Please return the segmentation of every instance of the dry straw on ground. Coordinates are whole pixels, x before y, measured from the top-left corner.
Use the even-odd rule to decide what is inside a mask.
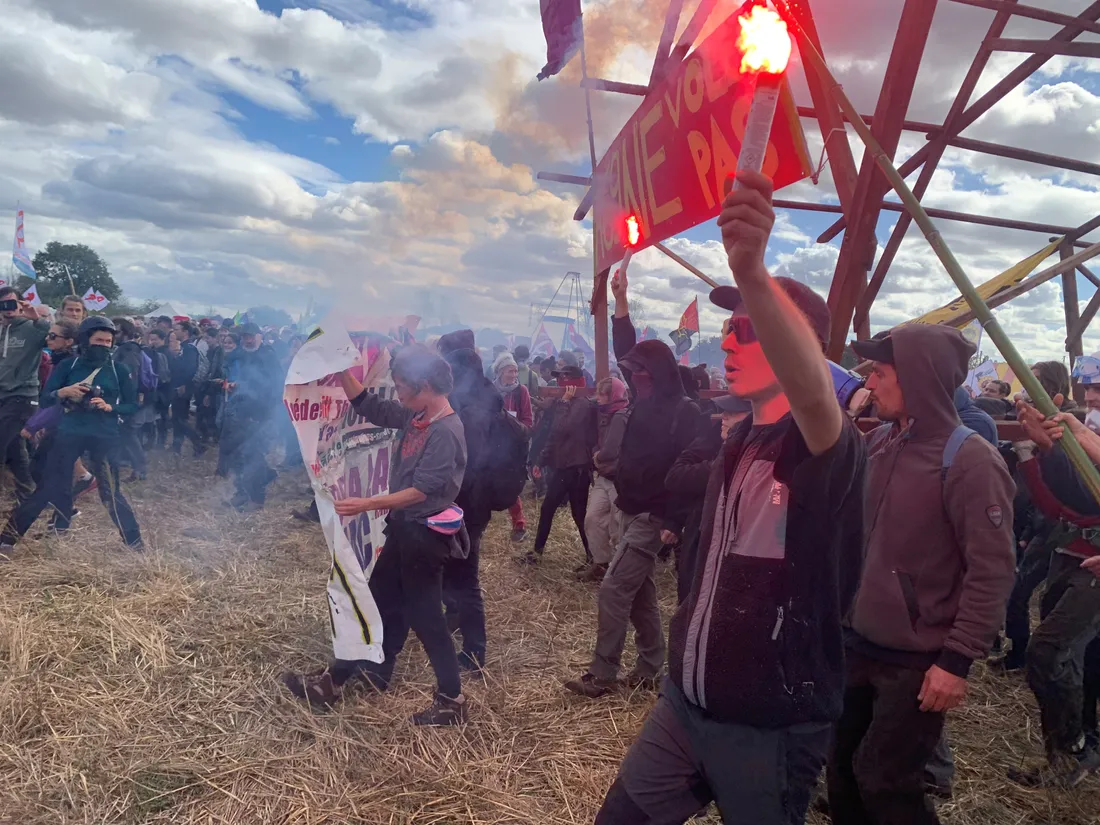
[[[28,540],[0,571],[0,823],[66,825],[70,823],[199,823],[303,825],[589,823],[653,700],[644,694],[589,702],[565,694],[561,681],[585,669],[593,636],[595,589],[575,584],[568,573],[581,555],[567,512],[562,511],[544,563],[534,570],[515,565],[504,514],[499,516],[486,537],[482,566],[488,609],[490,664],[484,681],[467,681],[472,720],[462,730],[417,730],[405,720],[429,701],[432,678],[419,644],[411,640],[390,695],[358,698],[329,714],[314,714],[289,699],[275,679],[282,668],[310,668],[328,655],[325,585],[328,558],[318,527],[292,522],[288,510],[305,502],[306,480],[301,470],[280,477],[266,511],[245,517],[224,509],[225,483],[211,484],[211,463],[159,458],[146,482],[129,487],[150,550],[138,556],[123,548],[93,494],[68,537]],[[1100,822],[1100,797],[1095,779],[1071,794],[1021,790],[1002,779],[1006,768],[1039,754],[1034,708],[1022,680],[995,681],[978,666],[970,705],[952,719],[959,770],[956,800],[940,809],[947,825],[1083,825]],[[668,569],[659,576],[667,618],[675,588]]]

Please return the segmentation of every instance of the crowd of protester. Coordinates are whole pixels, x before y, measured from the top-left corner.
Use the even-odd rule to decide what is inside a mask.
[[[826,361],[830,311],[816,293],[792,279],[770,277],[762,262],[772,220],[767,179],[749,173],[719,220],[736,286],[714,289],[710,301],[729,315],[723,330],[724,374],[680,368],[669,346],[638,339],[630,317],[627,275],[612,278],[614,374],[596,383],[576,351],[534,360],[525,346],[478,353],[471,332],[454,333],[419,351],[422,365],[397,380],[399,401],[385,405],[356,386],[345,387],[362,415],[402,430],[403,445],[421,428],[447,430],[442,462],[422,436],[395,454],[393,476],[410,486],[385,498],[336,503],[343,515],[381,506],[408,508],[404,520],[454,502],[474,506],[464,582],[477,582],[477,549],[491,510],[508,510],[519,563],[534,566],[569,543],[549,541],[554,520],[566,503],[575,530],[579,580],[599,587],[590,665],[563,688],[589,701],[624,691],[660,691],[601,808],[596,823],[682,823],[714,801],[725,822],[802,823],[812,802],[840,825],[938,823],[935,800],[951,796],[954,767],[946,715],[965,701],[976,662],[998,674],[1024,669],[1039,706],[1046,759],[1011,770],[1009,779],[1024,786],[1072,788],[1100,767],[1096,705],[1100,692],[1100,511],[1058,443],[1066,426],[1100,464],[1100,440],[1073,404],[1070,372],[1059,362],[1038,362],[1032,372],[1063,412],[1048,420],[1003,380],[987,381],[978,392],[965,386],[975,348],[957,329],[912,324],[852,345],[869,375],[852,403],[852,374]],[[456,673],[479,674],[487,656],[483,605],[465,609],[448,593],[456,559],[417,547],[390,516],[400,547],[404,609],[395,608],[393,576],[371,580],[372,593],[395,614],[383,622],[396,656],[411,626],[425,645],[438,680],[437,700],[414,720],[423,724],[460,724],[469,710]],[[530,501],[506,499],[478,509],[476,490],[486,482],[485,437],[497,415],[514,418],[531,437],[524,464],[541,505],[534,537],[527,536]],[[394,664],[333,663],[315,673],[283,677],[293,693],[313,704],[333,704],[352,673],[385,690]],[[1093,423],[1100,425],[1100,358],[1084,357],[1073,373]],[[654,575],[661,558],[676,564],[678,608],[662,618]],[[1028,600],[1045,583],[1038,628],[1031,629]],[[456,672],[447,622],[464,640]],[[997,422],[1020,420],[1011,442],[999,438]],[[621,672],[631,626],[635,651],[633,668]],[[404,465],[427,462],[439,478]]]
[[[12,287],[0,287],[0,449],[14,480],[15,504],[0,533],[0,551],[6,558],[47,507],[50,531],[65,532],[79,511],[74,502],[80,496],[95,489],[127,546],[142,549],[141,531],[122,485],[147,479],[149,452],[169,449],[179,456],[188,440],[196,458],[215,445],[218,451],[217,475],[234,478],[235,493],[226,503],[242,511],[262,510],[266,487],[277,475],[266,463],[270,445],[285,442],[284,461],[290,466],[301,460],[297,444],[283,437],[290,420],[281,403],[281,387],[290,362],[303,340],[292,327],[265,333],[256,324],[209,318],[193,323],[188,317],[127,318],[88,314],[80,297],[66,296],[57,311],[23,302]]]
[[[336,501],[339,517],[387,510],[386,544],[369,582],[383,627],[384,662],[333,660],[312,673],[283,675],[286,688],[315,707],[333,705],[353,680],[380,692],[392,688],[395,664],[411,629],[423,644],[438,683],[432,705],[412,718],[417,724],[450,726],[468,718],[461,678],[481,675],[489,654],[479,570],[481,539],[493,513],[507,511],[519,563],[534,566],[566,544],[549,542],[555,517],[567,503],[578,541],[577,579],[599,587],[590,665],[563,687],[586,701],[625,691],[660,692],[595,819],[599,824],[684,823],[714,801],[725,822],[800,823],[813,802],[839,825],[935,825],[935,799],[951,796],[954,767],[945,719],[965,701],[975,662],[999,675],[1023,670],[1039,706],[1046,759],[1011,770],[1008,779],[1023,786],[1072,788],[1100,768],[1100,508],[1059,443],[1068,430],[1100,465],[1100,357],[1079,357],[1072,376],[1062,362],[1037,362],[1032,373],[1062,412],[1048,418],[1002,380],[988,380],[978,393],[964,386],[975,348],[958,329],[912,324],[851,345],[869,374],[859,404],[851,402],[852,374],[826,361],[831,316],[823,299],[797,280],[770,277],[763,259],[773,220],[768,179],[747,172],[718,219],[736,286],[717,287],[709,298],[724,313],[724,373],[683,368],[663,341],[636,339],[625,272],[612,278],[614,374],[597,382],[578,351],[533,360],[526,346],[480,354],[468,329],[395,351],[392,364],[395,400],[367,391],[349,371],[340,377],[357,414],[399,434],[386,495]],[[50,504],[52,529],[67,529],[81,485],[94,484],[127,545],[141,547],[141,535],[118,474],[128,464],[134,481],[148,473],[146,450],[218,447],[217,473],[235,478],[234,507],[258,510],[274,475],[266,456],[282,440],[292,461],[293,434],[277,411],[282,377],[301,339],[291,329],[269,337],[254,324],[157,318],[147,330],[138,319],[87,318],[68,298],[52,321],[0,288],[0,433],[19,499],[2,532],[5,553]],[[661,616],[656,570],[670,556],[677,568],[677,609]],[[528,481],[542,500],[532,538],[522,489]],[[629,629],[634,628],[634,666],[622,673]],[[1042,588],[1038,627],[1031,628],[1030,600]],[[1019,423],[1011,442],[1000,438],[997,421]]]

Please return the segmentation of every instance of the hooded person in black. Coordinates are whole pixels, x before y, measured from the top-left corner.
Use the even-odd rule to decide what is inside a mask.
[[[618,452],[619,460],[615,481],[616,505],[622,513],[621,537],[600,587],[597,638],[592,663],[585,674],[565,684],[570,691],[594,699],[617,689],[619,667],[629,625],[634,625],[638,660],[627,680],[629,687],[654,687],[665,663],[665,643],[654,578],[657,556],[663,546],[662,533],[689,502],[665,487],[665,478],[679,454],[692,442],[698,430],[699,408],[686,397],[678,366],[670,347],[655,339],[635,344],[636,335],[628,314],[625,283],[615,278],[616,309],[613,330],[616,356],[634,396]]]
[[[438,344],[439,352],[452,368],[455,384],[448,400],[463,424],[467,450],[467,466],[461,489],[455,503],[463,510],[465,524],[470,540],[470,551],[466,559],[449,559],[444,568],[444,593],[449,613],[455,614],[463,637],[463,649],[459,656],[459,665],[466,670],[478,670],[484,665],[486,642],[484,603],[479,578],[480,541],[493,513],[483,495],[483,475],[486,468],[490,431],[494,418],[503,414],[503,399],[493,383],[485,377],[483,363],[475,348],[473,331],[461,330],[441,336]]]

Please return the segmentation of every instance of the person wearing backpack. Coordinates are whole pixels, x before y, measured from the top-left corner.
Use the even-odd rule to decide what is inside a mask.
[[[141,438],[142,428],[155,419],[155,396],[159,382],[151,359],[142,349],[138,340],[138,332],[133,323],[124,318],[113,319],[117,330],[115,362],[125,365],[137,383],[138,399],[138,411],[122,419],[119,443],[118,457],[130,463],[132,473],[128,481],[144,480],[147,473],[147,461]]]
[[[172,450],[177,454],[181,454],[185,438],[192,441],[194,457],[200,457],[206,449],[189,422],[191,402],[196,386],[205,380],[209,365],[193,343],[194,327],[187,321],[179,321],[173,329],[174,341],[170,337],[168,357],[172,378],[171,417],[173,436]]]
[[[153,365],[157,378],[157,388],[151,395],[154,423],[145,423],[145,449],[163,449],[166,444],[172,392],[172,382],[169,358],[168,338],[170,334],[159,328],[152,328],[145,333],[146,344],[143,349]]]
[[[856,355],[874,363],[867,386],[880,419],[890,422],[867,434],[868,461],[864,500],[864,560],[862,577],[847,619],[846,679],[842,717],[837,724],[827,772],[830,814],[835,825],[934,825],[940,821],[926,792],[925,769],[941,738],[947,713],[964,702],[972,662],[986,658],[1004,620],[1006,603],[1014,581],[1013,480],[995,447],[962,425],[953,398],[975,350],[959,330],[939,325],[912,324],[899,327],[883,338],[852,343]]]
[[[48,455],[43,484],[11,513],[0,536],[0,552],[8,554],[46,507],[52,504],[57,511],[53,525],[59,530],[68,529],[73,512],[73,468],[78,458],[86,454],[89,466],[97,482],[100,498],[126,544],[137,551],[143,547],[138,524],[109,460],[119,440],[119,417],[132,414],[137,410],[136,386],[125,365],[116,363],[111,356],[116,326],[104,316],[91,316],[81,323],[78,334],[79,355],[60,364],[50,376],[43,397],[45,404],[61,406],[62,410],[56,441]]]

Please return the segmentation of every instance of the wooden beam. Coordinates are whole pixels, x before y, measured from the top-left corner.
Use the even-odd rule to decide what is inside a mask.
[[[1011,8],[1011,13],[1016,16],[1028,18],[1063,26],[1076,25],[1081,27],[1082,31],[1100,34],[1100,24],[1093,23],[1076,18],[1070,15],[1032,6],[1018,5],[1011,0],[949,0],[954,3],[996,11],[1001,11]]]
[[[977,53],[957,92],[944,123],[944,129],[931,140],[931,149],[912,191],[918,199],[923,198],[946,148],[946,141],[950,134],[958,131],[955,126],[970,100],[992,54],[988,41],[1001,35],[1011,18],[1007,11],[1001,11],[995,16]],[[856,307],[854,318],[856,325],[869,324],[869,312],[912,222],[912,216],[907,212],[903,212],[895,226],[867,286]],[[873,197],[880,198],[890,189],[883,179]]]
[[[856,304],[866,284],[867,272],[872,264],[876,244],[875,233],[884,190],[878,180],[882,176],[872,152],[865,150],[852,207],[849,212],[856,217],[852,229],[845,234],[828,300],[831,316],[831,325],[828,354],[833,361],[840,361]],[[906,0],[901,16],[875,113],[876,136],[889,157],[894,157],[899,144],[903,121],[909,106],[938,0]]]
[[[958,121],[954,136],[961,133],[1050,60],[1050,56],[1034,55],[1021,63],[966,110]],[[1056,42],[1070,42],[1083,31],[1082,26],[1100,17],[1100,0],[1096,0],[1050,39]],[[899,167],[898,171],[905,178],[922,165],[930,153],[930,142],[915,153]],[[836,237],[846,227],[846,221],[842,218],[831,226],[821,237],[827,241]]]
[[[1043,284],[1064,272],[1070,270],[1100,254],[1100,243],[1096,243],[1047,269],[1033,275],[1017,284],[994,295],[986,302],[989,308],[994,309],[1031,290]],[[967,312],[955,322],[955,326],[960,326],[974,319],[973,313]]]
[[[827,156],[829,160],[839,200],[847,215],[851,217],[858,177],[854,158],[844,125],[844,119],[839,106],[827,89],[828,80],[804,63],[807,85],[815,108],[813,116],[818,122]],[[820,52],[824,54],[814,19],[808,3],[801,0],[787,0],[787,10],[797,21],[795,32],[796,38],[804,37]]]
[[[594,349],[596,361],[596,377],[598,381],[609,376],[609,323],[607,290],[610,268],[601,272],[595,273],[590,309],[593,317],[595,338],[594,343]],[[595,253],[593,258],[595,262]]]
[[[538,180],[576,185],[587,186],[591,185],[591,178],[589,177],[562,173],[548,172],[537,172],[536,179]]]
[[[601,91],[606,91],[641,96],[643,97],[647,95],[649,90],[647,86],[643,85],[595,78],[583,78],[581,82],[582,88]]]
[[[1072,268],[1061,273],[1065,321],[1067,333],[1076,327],[1080,317],[1080,313],[1077,283],[1076,269]],[[1069,358],[1069,368],[1071,372],[1076,358],[1083,354],[1080,336],[1067,338],[1067,351]],[[1072,257],[1074,253],[1071,245],[1067,242],[1063,242],[1058,249],[1062,262]]]
[[[661,243],[654,243],[653,246],[670,258],[691,272],[713,289],[720,285],[696,267]]]
[[[1097,287],[1100,292],[1100,277],[1096,276],[1089,268],[1082,264],[1077,267],[1078,272]]]
[[[690,50],[701,33],[706,23],[717,4],[717,0],[701,0],[684,31],[670,54],[669,60],[675,65],[682,61]]]
[[[943,124],[905,119],[902,124],[903,130],[924,133],[935,133],[943,130]],[[802,117],[818,119],[817,108],[808,106],[796,106],[797,112]],[[870,115],[860,115],[861,119],[870,126],[874,126],[874,117]],[[844,122],[849,122],[847,117],[841,112],[841,116]]]
[[[1074,230],[1067,236],[1067,239],[1077,240],[1090,233],[1100,227],[1100,213],[1097,216]]]
[[[1090,42],[1077,42],[1059,43],[1046,40],[1036,40],[1012,38],[997,38],[990,44],[995,50],[1007,52],[1021,52],[1035,55],[1079,57],[1086,58],[1100,58],[1100,43]]]
[[[1077,160],[1030,150],[1004,146],[984,141],[960,137],[952,137],[946,143],[953,147],[1008,159],[1039,164],[1054,168],[1094,175],[1100,175],[1100,164]]]
[[[648,88],[652,89],[663,75],[664,68],[669,56],[683,4],[683,0],[670,0],[651,72]]]
[[[1067,348],[1073,340],[1080,342],[1082,336],[1094,318],[1098,309],[1100,309],[1100,290],[1097,290],[1091,298],[1084,311],[1082,311],[1076,323],[1072,328],[1068,330],[1066,342]]]

